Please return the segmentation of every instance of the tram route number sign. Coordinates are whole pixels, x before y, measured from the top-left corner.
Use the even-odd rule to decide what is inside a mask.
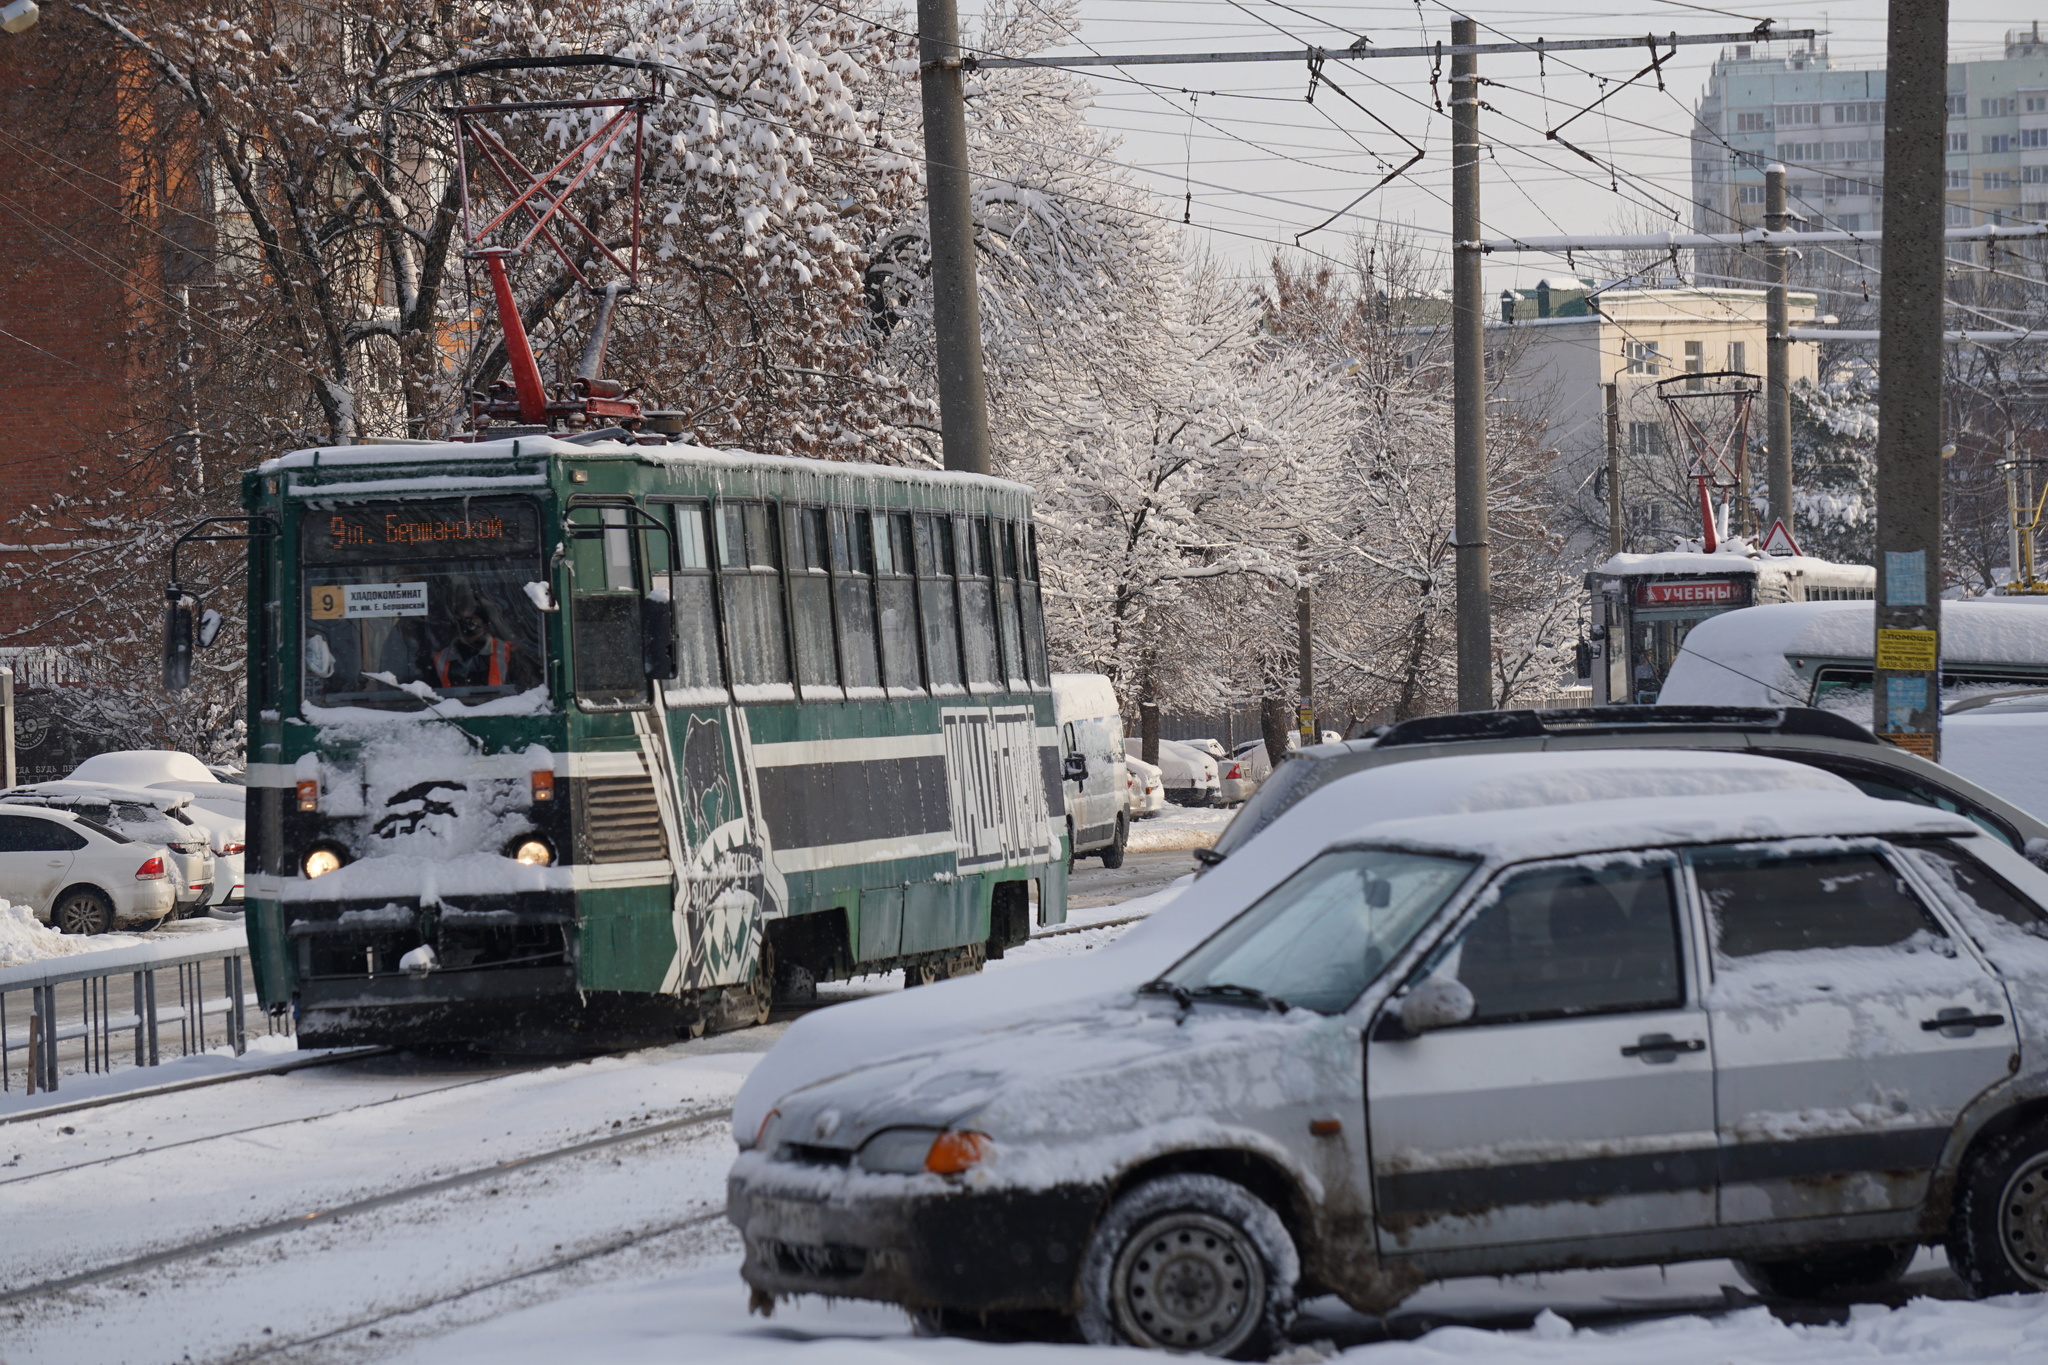
[[[428,584],[424,582],[317,585],[310,589],[309,616],[316,621],[373,617],[424,617],[428,610]]]
[[[1745,598],[1744,585],[1732,579],[1708,580],[1653,581],[1639,584],[1635,592],[1638,606],[1731,605],[1741,603]]]

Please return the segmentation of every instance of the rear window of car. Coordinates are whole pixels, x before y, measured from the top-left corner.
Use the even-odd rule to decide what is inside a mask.
[[[128,844],[136,841],[115,829],[83,816],[73,813],[73,823],[118,844]]]

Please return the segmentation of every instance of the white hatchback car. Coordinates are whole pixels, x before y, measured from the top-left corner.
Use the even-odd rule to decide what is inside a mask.
[[[1327,1292],[1378,1315],[1431,1279],[1729,1256],[1771,1297],[1858,1290],[1897,1276],[1919,1244],[1940,1243],[1973,1294],[2048,1290],[2048,874],[1960,815],[1867,797],[1831,773],[1745,754],[1611,752],[1428,759],[1351,775],[1307,796],[1261,833],[1257,856],[1227,860],[1117,945],[1069,962],[813,1014],[792,1027],[738,1096],[728,1214],[745,1238],[744,1276],[761,1296],[813,1293],[899,1302],[940,1330],[1022,1335],[1078,1329],[1087,1339],[1261,1360],[1281,1343],[1298,1299]]]
[[[214,895],[216,869],[209,830],[187,814],[194,800],[183,792],[125,787],[105,783],[62,780],[21,786],[0,791],[0,806],[32,806],[65,811],[144,844],[159,846],[167,855],[173,890],[180,914],[201,913]]]
[[[0,900],[25,905],[62,932],[84,934],[104,933],[123,923],[160,921],[176,909],[171,857],[163,847],[142,843],[66,811],[0,803]]]

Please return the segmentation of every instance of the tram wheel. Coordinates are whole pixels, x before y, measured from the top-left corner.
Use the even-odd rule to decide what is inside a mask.
[[[764,934],[761,944],[755,971],[744,986],[738,989],[738,998],[734,1002],[741,1027],[761,1026],[769,1022],[774,998],[775,966],[772,944]]]

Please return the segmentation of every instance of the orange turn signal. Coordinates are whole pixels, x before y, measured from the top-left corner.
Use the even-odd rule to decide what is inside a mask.
[[[930,1172],[943,1175],[960,1174],[982,1160],[992,1145],[991,1139],[985,1134],[971,1131],[948,1131],[942,1133],[934,1140],[925,1160],[926,1169]]]
[[[314,811],[318,808],[319,796],[319,784],[318,779],[299,779],[295,785],[297,810],[304,812]]]
[[[554,798],[554,789],[555,775],[552,770],[534,770],[531,774],[531,791],[532,799],[535,803],[550,801]]]

